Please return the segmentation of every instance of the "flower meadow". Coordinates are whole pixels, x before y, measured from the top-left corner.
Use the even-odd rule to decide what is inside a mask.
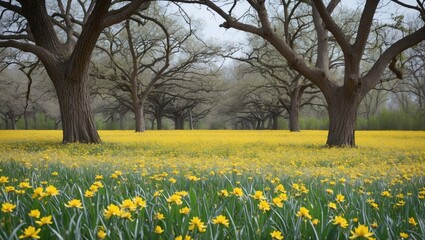
[[[304,131],[297,133],[282,131],[149,131],[140,134],[129,131],[99,131],[103,143],[95,145],[79,144],[61,144],[61,131],[0,131],[0,239],[248,239],[425,239],[425,132],[387,131],[356,132],[357,148],[328,148],[323,145],[327,131]]]

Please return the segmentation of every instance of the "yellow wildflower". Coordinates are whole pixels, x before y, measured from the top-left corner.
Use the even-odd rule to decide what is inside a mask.
[[[45,192],[44,194],[43,189],[42,187],[39,187],[35,189],[34,190],[32,197],[33,198],[38,198],[40,199],[45,196]]]
[[[195,216],[195,217],[192,218],[189,223],[189,230],[195,230],[196,227],[200,233],[205,232],[207,227],[206,226],[201,220],[200,218]]]
[[[182,197],[180,195],[174,194],[170,196],[167,200],[167,202],[172,203],[176,203],[174,204],[181,205],[183,203],[181,199]]]
[[[145,208],[147,206],[146,201],[142,198],[138,196],[134,197],[136,198],[133,198],[133,202],[138,206],[142,208]]]
[[[123,200],[120,206],[123,209],[128,209],[130,211],[135,211],[137,207],[137,205],[130,199],[127,199]]]
[[[73,200],[69,200],[68,203],[69,204],[63,204],[68,208],[75,208],[82,209],[83,207],[81,201],[82,200],[76,199],[71,199]]]
[[[302,217],[310,219],[313,217],[309,214],[309,210],[307,208],[303,207],[302,206],[296,214],[297,217]]]
[[[44,225],[48,225],[53,224],[52,220],[52,216],[51,215],[43,217],[39,220],[34,222],[40,226],[40,227]]]
[[[102,180],[103,179],[103,175],[96,175],[95,178],[95,180]]]
[[[162,226],[157,225],[155,228],[155,232],[156,234],[160,234],[164,232],[164,230],[160,227]]]
[[[107,235],[107,234],[104,230],[100,229],[99,229],[97,233],[97,237],[100,239],[105,239]]]
[[[4,176],[0,176],[0,184],[6,183],[10,182],[8,180],[8,177]]]
[[[229,192],[227,190],[223,189],[222,191],[221,189],[219,193],[218,191],[218,195],[224,197],[228,197],[229,196]]]
[[[94,192],[89,190],[86,190],[84,194],[85,197],[90,198],[94,196]]]
[[[339,203],[346,201],[345,200],[345,196],[341,194],[337,194],[336,199],[335,200]]]
[[[347,221],[344,217],[338,216],[336,216],[333,221],[333,225],[339,225],[343,228],[345,228],[349,225]]]
[[[360,237],[363,237],[369,240],[370,240],[374,239],[370,236],[373,236],[373,233],[369,232],[369,228],[367,226],[363,225],[359,225],[354,231],[351,231],[352,236],[349,237],[349,239],[356,239]]]
[[[229,221],[225,216],[221,215],[217,216],[216,218],[212,219],[213,224],[221,224],[225,226],[226,227],[230,226],[229,225]]]
[[[48,196],[54,196],[59,195],[59,191],[55,186],[51,185],[47,187],[46,187],[45,191],[45,195]]]
[[[120,209],[117,205],[113,204],[109,204],[111,205],[107,206],[107,209],[104,209],[104,215],[106,219],[108,219],[112,216],[119,216],[120,214]]]
[[[263,196],[263,192],[261,191],[255,191],[254,195],[250,195],[253,199],[258,200],[262,200],[267,199]]]
[[[336,210],[337,207],[335,203],[331,202],[329,202],[328,207],[334,210]]]
[[[19,239],[27,238],[40,239],[40,236],[37,234],[41,231],[40,227],[39,229],[34,228],[36,227],[30,226],[28,228],[24,229],[24,230],[23,234],[19,236]]]
[[[34,209],[33,211],[32,209],[28,215],[31,217],[36,218],[40,218],[40,214],[41,214],[39,210],[38,209]]]
[[[276,197],[272,199],[273,203],[274,204],[278,207],[281,208],[283,207],[282,198],[278,197]]]
[[[417,224],[417,223],[413,217],[410,217],[408,221],[409,223],[410,224],[414,226],[418,225]]]
[[[166,219],[165,218],[163,214],[158,212],[158,213],[155,214],[155,219],[160,220]]]
[[[331,195],[334,193],[332,189],[326,189],[326,191],[325,189],[326,193],[330,194]]]
[[[400,237],[403,239],[407,239],[409,236],[410,235],[404,232],[400,232]]]
[[[270,207],[267,201],[263,200],[262,199],[258,205],[259,209],[263,211],[264,212],[269,211],[270,209]]]
[[[319,219],[313,219],[312,222],[313,225],[317,225],[319,223]]]
[[[32,186],[28,183],[30,182],[22,182],[18,184],[19,188],[23,189],[26,188],[32,188]]]
[[[283,232],[277,231],[279,230],[275,230],[269,234],[271,235],[271,236],[273,240],[280,240],[284,239],[284,237],[282,233]]]
[[[2,212],[7,213],[12,213],[13,211],[16,207],[17,206],[11,203],[5,202],[7,203],[3,203],[2,205],[2,209],[1,207]]]
[[[186,215],[190,213],[190,208],[186,207],[182,208],[179,210],[180,215],[181,214],[182,214]]]
[[[233,194],[240,197],[244,195],[242,188],[237,187],[233,189]]]

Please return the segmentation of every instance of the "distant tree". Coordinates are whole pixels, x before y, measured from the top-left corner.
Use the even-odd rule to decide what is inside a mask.
[[[74,142],[95,143],[101,142],[95,126],[93,114],[90,108],[88,80],[88,69],[92,52],[99,36],[105,28],[125,20],[134,13],[148,7],[149,2],[145,0],[135,0],[128,2],[107,0],[103,1],[66,1],[66,4],[59,0],[54,3],[43,0],[24,0],[10,1],[0,0],[0,25],[0,48],[14,48],[36,55],[43,64],[55,88],[59,102],[62,123],[64,143]]]

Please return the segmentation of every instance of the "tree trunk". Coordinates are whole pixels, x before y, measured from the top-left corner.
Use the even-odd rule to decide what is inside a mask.
[[[157,128],[157,130],[162,130],[163,126],[162,125],[162,116],[156,116]]]
[[[190,130],[193,130],[194,127],[193,120],[192,110],[190,108],[189,113],[189,119],[190,123],[189,121],[190,126]]]
[[[98,143],[101,141],[96,129],[92,112],[90,107],[89,94],[86,78],[80,81],[74,81],[67,79],[62,79],[62,81],[56,81],[60,83],[55,85],[60,109],[63,132],[63,143],[71,143],[75,142],[86,143]]]
[[[296,101],[291,101],[291,106],[288,112],[289,116],[289,128],[290,132],[298,132],[300,131],[299,120],[299,107]]]
[[[354,97],[350,98],[343,94],[340,94],[336,97],[329,100],[328,99],[329,122],[329,129],[327,141],[327,145],[332,147],[333,146],[341,147],[348,146],[352,147],[355,146],[355,133],[356,115],[361,99],[358,95]]]
[[[11,121],[11,129],[16,130],[17,130],[16,119],[13,115],[10,119]]]
[[[276,114],[273,114],[272,119],[273,122],[272,127],[273,130],[278,130],[278,116],[280,115]]]
[[[29,126],[28,120],[28,116],[26,112],[25,112],[23,116],[24,116],[24,126],[25,130],[28,130]]]
[[[136,107],[135,112],[136,127],[135,131],[138,132],[144,132],[146,129],[146,127],[144,115],[144,104],[143,101],[140,105],[140,107]]]

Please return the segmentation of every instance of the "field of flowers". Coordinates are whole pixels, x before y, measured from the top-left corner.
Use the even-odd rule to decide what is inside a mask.
[[[323,145],[326,139],[326,131],[305,131],[298,133],[283,131],[149,131],[140,135],[130,131],[99,131],[104,143],[96,145],[74,144],[62,145],[60,131],[0,131],[0,239],[229,239],[425,239],[425,132],[378,131],[356,132],[357,148],[328,148]]]

